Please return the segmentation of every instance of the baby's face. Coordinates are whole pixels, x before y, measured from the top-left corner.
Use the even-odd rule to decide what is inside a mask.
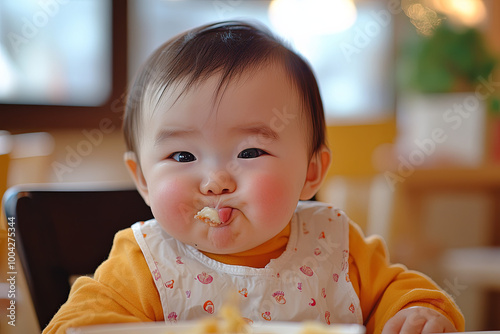
[[[178,94],[169,95],[163,106],[143,118],[143,136],[140,141],[140,162],[145,182],[142,192],[155,217],[164,230],[177,239],[205,251],[222,254],[239,252],[251,249],[265,242],[284,229],[290,220],[299,198],[303,197],[303,189],[308,169],[308,139],[306,124],[298,93],[291,87],[282,69],[269,66],[261,70],[245,73],[238,79],[230,82],[219,103],[214,103],[214,93],[218,84],[218,77],[213,77],[192,88],[172,105],[173,100]],[[193,217],[205,206],[223,208],[223,223],[218,226],[210,226]]]

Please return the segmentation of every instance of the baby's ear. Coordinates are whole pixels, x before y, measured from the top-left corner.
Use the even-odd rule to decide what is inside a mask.
[[[307,200],[313,197],[319,189],[325,177],[330,165],[331,161],[331,153],[329,149],[326,145],[322,145],[320,149],[311,157],[308,168],[305,183],[300,196],[300,200]]]
[[[136,153],[129,151],[124,154],[124,160],[128,170],[133,179],[137,189],[143,198],[147,205],[149,205],[148,187],[141,168]]]

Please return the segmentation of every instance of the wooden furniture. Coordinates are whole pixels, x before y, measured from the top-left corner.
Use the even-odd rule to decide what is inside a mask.
[[[494,292],[500,290],[500,166],[492,164],[476,168],[445,167],[434,169],[417,169],[410,173],[397,186],[394,206],[396,210],[394,218],[390,248],[395,261],[404,263],[410,267],[428,273],[459,302],[463,299],[461,307],[470,326],[478,326],[482,328],[468,328],[468,330],[483,330],[500,328],[498,317],[500,310],[499,294]],[[430,217],[439,210],[449,219],[437,219]],[[468,302],[464,299],[468,293],[471,297]],[[476,304],[485,303],[484,307]]]

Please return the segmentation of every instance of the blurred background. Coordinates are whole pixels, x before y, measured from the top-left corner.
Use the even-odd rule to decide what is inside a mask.
[[[316,198],[343,208],[352,219],[362,226],[366,234],[380,234],[386,239],[392,262],[402,262],[412,269],[424,271],[455,299],[465,314],[467,330],[500,329],[500,130],[500,0],[143,0],[1,0],[0,8],[0,194],[13,185],[29,183],[115,182],[132,185],[121,159],[125,149],[121,133],[121,119],[128,87],[138,69],[152,51],[169,38],[187,29],[214,21],[240,19],[261,22],[283,38],[309,61],[318,79],[327,118],[329,143],[333,153],[333,162],[326,181]],[[0,270],[0,313],[3,319],[7,301],[5,269]],[[3,267],[6,247],[4,225],[0,251]],[[33,312],[28,302],[24,304],[26,317]]]

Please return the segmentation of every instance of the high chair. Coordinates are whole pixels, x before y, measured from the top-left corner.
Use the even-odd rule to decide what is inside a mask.
[[[40,328],[44,328],[62,304],[67,300],[72,281],[76,276],[92,274],[100,263],[106,259],[109,253],[115,233],[119,230],[129,227],[134,223],[152,218],[152,213],[137,191],[128,185],[99,183],[100,184],[49,184],[21,185],[8,189],[3,198],[5,216],[16,221],[16,252],[23,269]]]

